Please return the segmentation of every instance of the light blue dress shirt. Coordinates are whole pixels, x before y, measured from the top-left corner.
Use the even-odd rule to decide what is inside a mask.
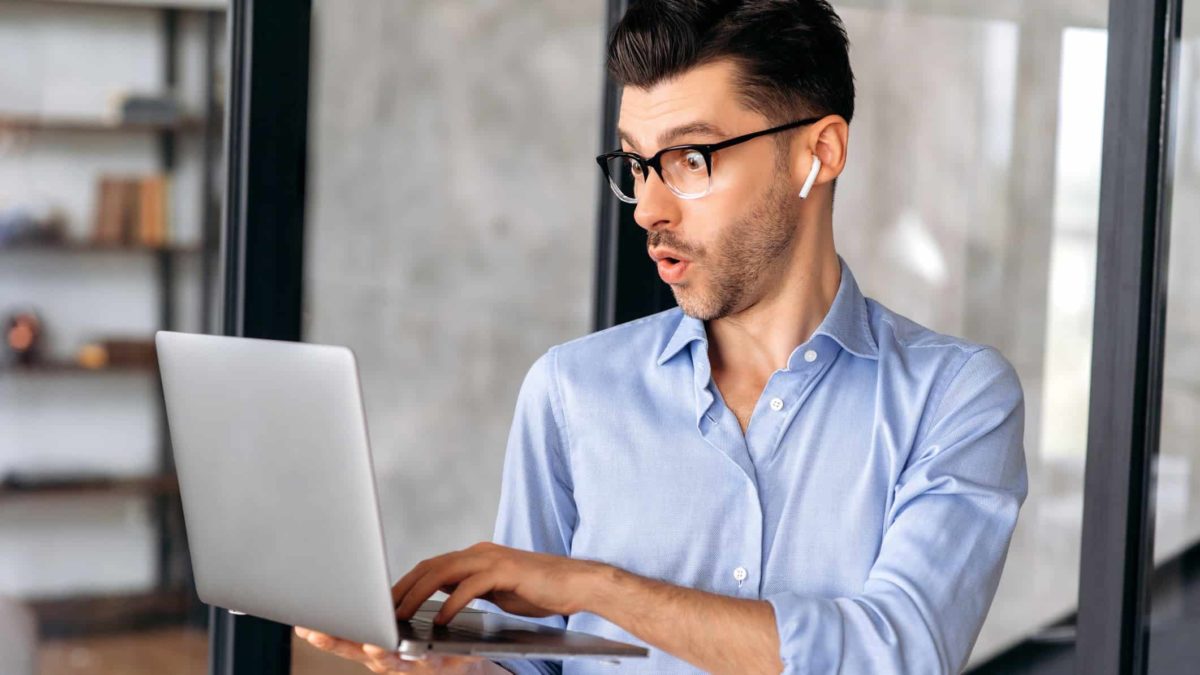
[[[766,600],[773,606],[785,673],[955,673],[963,670],[995,592],[1027,484],[1023,442],[1023,392],[1012,365],[994,349],[933,332],[864,297],[843,260],[839,290],[822,324],[767,381],[744,434],[711,378],[705,325],[675,308],[555,346],[534,363],[521,386],[506,454],[494,541],[511,547],[600,561],[670,583],[740,598]],[[697,667],[653,647],[648,658],[623,660],[620,667],[584,659],[499,662],[517,673],[696,673]],[[633,635],[592,613],[536,619],[541,623],[648,646]],[[472,606],[499,612],[489,601],[474,600]]]

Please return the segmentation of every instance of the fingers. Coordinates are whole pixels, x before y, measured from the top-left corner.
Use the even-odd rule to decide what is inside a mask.
[[[441,564],[430,568],[416,580],[402,597],[396,609],[396,616],[403,619],[409,619],[426,599],[442,586],[449,584],[458,584],[465,578],[476,572],[480,572],[486,563],[478,558],[461,557],[456,559],[448,559]]]
[[[481,656],[425,654],[416,656],[400,654],[394,651],[371,644],[363,644],[341,639],[308,628],[296,626],[295,630],[296,634],[321,650],[330,652],[342,658],[360,663],[372,672],[381,674],[401,672],[428,673],[462,673],[469,672],[469,665],[484,660]]]
[[[434,617],[434,621],[438,623],[448,622],[472,600],[493,590],[496,586],[497,577],[492,573],[482,572],[471,576],[461,581],[453,593],[443,603],[441,608]]]
[[[412,661],[403,659],[393,651],[374,645],[364,644],[338,638],[305,628],[298,628],[297,633],[315,647],[339,657],[362,664],[374,673],[413,672],[426,667],[423,660]]]
[[[475,544],[465,549],[451,552],[423,560],[415,566],[392,586],[392,598],[394,607],[399,605],[405,596],[411,592],[414,585],[431,571],[444,568],[452,563],[467,559],[483,558],[486,554],[499,548],[491,542],[484,541]],[[451,591],[441,588],[448,593]],[[443,584],[450,586],[454,584]]]
[[[310,638],[309,642],[320,649],[322,649],[342,658],[355,661],[364,662],[365,660],[361,644],[327,635],[318,633],[314,638]]]
[[[327,650],[334,645],[337,639],[327,634],[307,628],[297,626],[295,629],[296,634],[314,646],[323,650]]]
[[[409,589],[418,579],[426,574],[431,567],[436,567],[449,556],[453,555],[457,552],[452,552],[424,560],[419,563],[415,566],[398,581],[394,585],[392,589],[392,598],[394,606],[399,603]]]
[[[296,627],[296,633],[316,648],[346,659],[368,664],[370,659],[364,652],[362,644],[355,642],[334,637],[330,635],[306,628]]]
[[[424,659],[414,661],[403,658],[394,651],[374,645],[364,644],[361,650],[368,660],[367,664],[369,668],[378,673],[401,672],[412,672],[419,668],[423,669],[430,664]]]

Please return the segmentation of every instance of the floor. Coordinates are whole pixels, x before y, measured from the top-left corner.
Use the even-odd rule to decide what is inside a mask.
[[[51,641],[43,644],[40,651],[40,675],[208,675],[207,631],[191,628],[168,628],[129,634]],[[294,637],[292,675],[363,675],[370,672],[361,666],[321,652],[302,640]]]

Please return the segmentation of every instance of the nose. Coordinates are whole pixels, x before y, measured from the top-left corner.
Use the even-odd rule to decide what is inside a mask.
[[[670,226],[678,222],[678,203],[677,198],[663,182],[656,171],[650,170],[638,194],[638,201],[635,208],[634,215],[635,222],[645,230],[650,231]]]

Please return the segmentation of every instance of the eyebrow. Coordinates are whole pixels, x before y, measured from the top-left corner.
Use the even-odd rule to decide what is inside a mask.
[[[702,121],[695,121],[669,129],[659,135],[658,142],[660,147],[667,147],[679,138],[690,135],[725,136],[724,132],[714,124]],[[626,131],[618,129],[619,140],[626,143],[637,150],[637,145]]]

